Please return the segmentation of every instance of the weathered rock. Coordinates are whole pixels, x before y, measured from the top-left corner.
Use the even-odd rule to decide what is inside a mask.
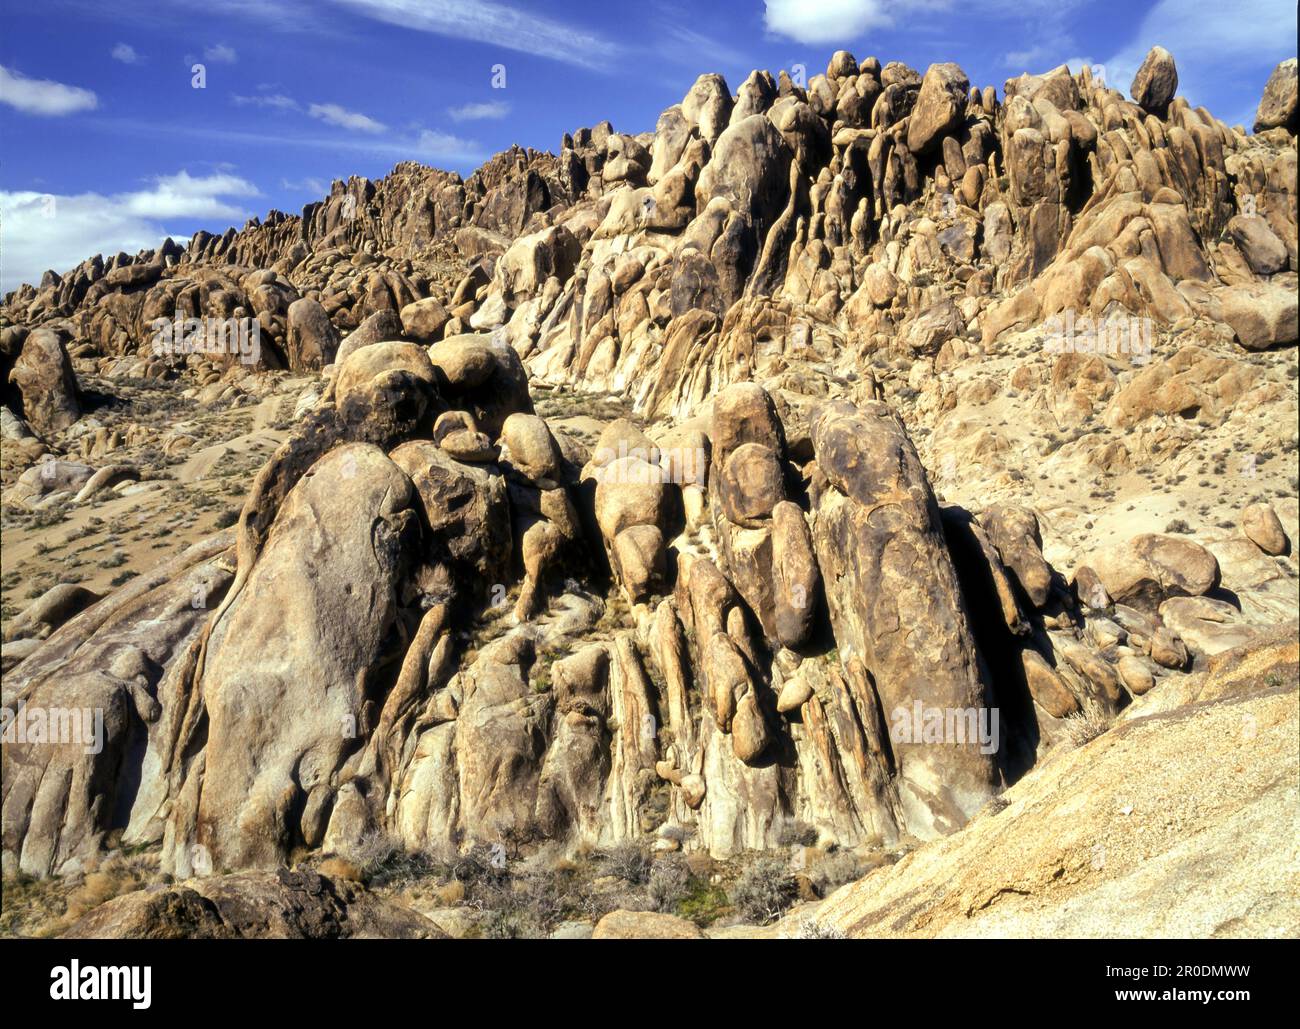
[[[783,473],[775,453],[768,447],[755,443],[745,443],[730,452],[716,480],[718,492],[726,518],[738,525],[757,528],[770,518],[773,508],[784,499]]]
[[[45,435],[69,428],[80,416],[79,394],[76,377],[66,351],[58,334],[51,329],[41,328],[28,334],[17,359],[9,373],[9,380],[17,387],[22,403],[21,415],[36,433]]]
[[[1150,610],[1169,596],[1194,596],[1206,593],[1219,582],[1218,560],[1208,551],[1190,540],[1168,535],[1142,534],[1120,545],[1097,553],[1091,563],[1111,600]]]
[[[390,900],[379,898],[357,884],[307,871],[278,870],[274,872],[246,872],[233,875],[194,880],[156,890],[140,890],[120,896],[92,910],[63,934],[65,938],[80,939],[417,939],[446,938],[446,934],[426,918]]]
[[[324,308],[315,299],[301,298],[289,305],[287,313],[287,331],[286,346],[290,370],[317,370],[334,362],[339,345],[339,337]]]
[[[493,439],[498,437],[507,418],[514,413],[532,414],[533,409],[526,373],[516,351],[507,343],[488,336],[458,335],[434,344],[429,350],[429,359],[446,382],[441,387],[454,406],[468,411],[473,415],[480,430]]]
[[[984,513],[981,520],[1002,560],[1034,607],[1042,607],[1047,602],[1052,584],[1052,570],[1042,555],[1042,543],[1038,522],[1034,513],[1027,509],[1010,505],[997,505]]]
[[[1242,346],[1252,350],[1260,350],[1279,345],[1294,345],[1300,337],[1300,307],[1295,290],[1262,283],[1248,283],[1221,289],[1217,293],[1222,318],[1233,330]]]
[[[1146,111],[1163,117],[1176,93],[1178,84],[1178,74],[1173,56],[1162,47],[1155,46],[1147,54],[1130,87],[1131,97]]]
[[[43,627],[47,630],[54,630],[75,615],[100,599],[99,595],[81,585],[73,583],[61,583],[52,587],[36,599],[14,618],[6,628],[5,636],[7,640],[27,635]]]
[[[512,467],[534,483],[549,488],[557,484],[561,477],[561,457],[558,445],[547,424],[543,419],[532,414],[514,413],[507,417],[501,428],[501,442]]]
[[[379,448],[351,443],[326,454],[289,492],[242,590],[213,626],[201,679],[208,726],[202,761],[187,785],[164,858],[177,875],[189,875],[192,845],[205,846],[215,867],[267,867],[283,862],[300,840],[315,846],[323,839],[343,763],[373,727],[372,677],[379,673],[398,613],[398,587],[412,559],[419,532],[411,481]],[[378,348],[357,350],[353,361]]]
[[[987,692],[957,579],[945,543],[937,507],[915,449],[887,405],[871,401],[857,409],[845,403],[829,404],[813,423],[813,440],[818,468],[828,482],[816,500],[813,536],[842,660],[862,661],[873,678],[886,717],[895,728],[914,718],[915,707],[979,714],[988,710]],[[928,837],[956,830],[981,807],[997,788],[998,776],[993,758],[974,740],[926,743],[918,725],[915,732],[897,732],[893,744],[903,818],[911,832]],[[927,626],[923,637],[911,631],[917,625]]]
[[[1259,503],[1248,506],[1241,513],[1241,526],[1243,533],[1265,553],[1272,555],[1281,555],[1286,552],[1289,542],[1275,509],[1269,503]]]
[[[436,297],[427,297],[407,305],[401,309],[400,316],[403,331],[409,338],[426,343],[433,343],[438,337],[451,317],[441,302]]]
[[[706,939],[705,935],[694,923],[670,914],[623,910],[619,909],[604,916],[597,922],[591,936],[592,940],[621,939]]]
[[[655,525],[644,524],[630,526],[619,533],[612,542],[612,557],[621,582],[631,602],[638,603],[657,592],[661,592],[667,579],[667,553],[662,531]]]
[[[1054,718],[1064,718],[1080,710],[1078,701],[1052,666],[1035,650],[1027,648],[1020,653],[1027,686],[1036,704]]]
[[[1271,74],[1265,86],[1257,111],[1253,131],[1258,132],[1281,127],[1294,134],[1300,131],[1300,121],[1297,114],[1297,59],[1293,57],[1280,62]]]
[[[1236,214],[1229,222],[1226,230],[1256,275],[1270,275],[1286,269],[1288,261],[1286,247],[1271,229],[1267,221],[1259,215],[1247,214]]]
[[[467,466],[428,441],[413,440],[391,451],[390,459],[408,476],[416,490],[429,533],[425,539],[426,559],[434,564],[448,559],[460,570],[459,582],[472,592],[485,592],[493,584],[503,584],[509,581],[512,539],[509,507],[505,480],[494,468]]]
[[[931,65],[926,72],[908,123],[907,144],[912,153],[922,153],[937,145],[960,125],[965,113],[970,86],[967,76],[958,65],[951,63]]]

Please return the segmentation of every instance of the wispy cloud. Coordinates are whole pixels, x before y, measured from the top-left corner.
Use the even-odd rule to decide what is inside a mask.
[[[270,146],[284,152],[299,148],[337,153],[344,152],[374,155],[396,160],[422,160],[430,163],[462,169],[477,165],[489,156],[480,143],[448,133],[415,129],[403,134],[306,136],[280,132],[262,132],[243,129],[226,129],[187,123],[169,123],[132,119],[101,119],[92,124],[91,128],[119,135],[128,134],[152,139],[182,137],[214,142]]]
[[[297,181],[286,179],[282,179],[280,184],[282,189],[296,193],[303,193],[315,196],[321,196],[327,193],[330,185],[323,180],[312,177],[306,177]]]
[[[700,54],[708,54],[710,66],[718,65],[733,68],[754,68],[754,62],[747,54],[712,37],[682,24],[678,18],[686,18],[686,13],[674,12],[674,19],[664,26],[664,43],[656,50],[659,56],[680,64],[696,67],[700,62]]]
[[[364,114],[348,110],[336,104],[311,103],[307,111],[309,116],[349,130],[375,134],[386,132],[386,125]]]
[[[29,78],[14,70],[0,65],[0,102],[27,114],[42,116],[62,116],[82,111],[95,109],[98,105],[98,99],[94,91],[49,80]]]
[[[605,70],[611,68],[622,49],[617,43],[599,34],[559,20],[522,10],[494,0],[333,0],[362,15],[392,25],[500,47],[509,50],[526,53],[582,67]]]
[[[239,58],[235,49],[222,43],[218,43],[204,48],[203,55],[207,61],[215,63],[236,63]]]
[[[169,234],[178,239],[187,238],[167,229],[167,223],[175,219],[212,219],[221,225],[246,220],[247,213],[227,199],[260,195],[251,182],[226,173],[193,177],[183,170],[177,174],[155,177],[147,189],[110,195],[92,192],[68,195],[0,191],[0,210],[5,226],[5,258],[0,289],[7,292],[23,282],[37,282],[46,269],[64,272],[95,253],[133,252],[158,246]]]
[[[448,108],[448,114],[451,119],[456,122],[479,120],[496,120],[504,118],[509,113],[510,105],[502,100],[491,102],[471,102],[456,107]]]
[[[111,51],[111,58],[123,64],[133,65],[141,62],[141,57],[133,47],[126,43],[117,43]]]
[[[255,95],[244,95],[232,94],[232,101],[239,106],[252,106],[284,111],[296,111],[301,109],[297,101],[291,97],[276,93],[278,94]]]

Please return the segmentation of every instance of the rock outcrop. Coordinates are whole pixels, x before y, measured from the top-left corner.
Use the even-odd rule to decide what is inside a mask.
[[[952,62],[918,70],[840,51],[806,86],[756,71],[733,93],[721,75],[705,75],[639,137],[602,124],[565,135],[558,156],[513,147],[467,178],[404,162],[382,180],[350,179],[307,208],[132,256],[97,257],[10,294],[3,305],[4,513],[24,563],[133,517],[142,498],[239,505],[175,559],[98,552],[93,569],[134,562],[135,578],[40,582],[17,611],[6,569],[4,705],[28,712],[3,754],[4,874],[78,875],[121,848],[149,847],[175,883],[106,903],[72,928],[80,936],[438,935],[424,919],[294,863],[355,860],[376,839],[448,863],[486,846],[578,852],[646,841],[723,858],[787,846],[793,824],[824,853],[924,847],[825,905],[834,923],[853,933],[993,931],[1018,894],[1087,893],[1091,824],[1046,817],[1080,781],[1088,812],[1172,754],[1171,772],[1215,781],[1225,746],[1161,706],[1235,648],[1254,645],[1295,613],[1296,63],[1278,66],[1249,135],[1180,98],[1173,56],[1154,48],[1125,96],[1066,67],[981,87]],[[1295,689],[1206,696],[1206,720],[1248,708],[1274,739]],[[617,910],[595,925],[594,937],[697,935],[671,916]],[[1276,813],[1273,792],[1256,805],[1224,786],[1221,854],[1239,860],[1229,832]],[[93,738],[27,733],[36,716],[89,710]],[[204,410],[248,421],[246,436],[198,439]],[[1041,846],[1028,859],[989,825],[1008,817]],[[1150,853],[1165,881],[1192,859],[1172,844]],[[1079,732],[1118,717],[1123,726],[1102,743],[1070,751]],[[1114,882],[1154,890],[1135,863]],[[1091,897],[1111,905],[1120,886],[1098,881]],[[1269,886],[1267,917],[1291,917]],[[1060,906],[1047,921],[1085,930]],[[1125,835],[1123,862],[1146,845]]]

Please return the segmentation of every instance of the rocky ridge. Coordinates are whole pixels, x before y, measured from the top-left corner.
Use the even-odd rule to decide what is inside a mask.
[[[106,593],[65,581],[5,616],[4,706],[103,712],[103,746],[4,744],[4,874],[81,876],[118,848],[156,848],[161,871],[180,880],[359,855],[379,834],[413,852],[451,858],[478,844],[604,848],[637,841],[724,858],[785,847],[793,824],[808,828],[818,853],[880,854],[938,839],[976,839],[965,825],[1064,748],[1082,720],[1110,721],[1296,616],[1296,64],[1284,62],[1269,80],[1253,135],[1177,98],[1173,56],[1155,49],[1125,96],[1067,68],[975,89],[955,63],[917,70],[839,52],[806,86],[756,71],[736,90],[708,74],[639,137],[601,125],[565,136],[559,157],[513,148],[467,178],[405,163],[377,183],[354,178],[306,209],[131,257],[96,258],[7,296],[3,311],[6,540],[102,508],[120,518],[150,502],[159,462],[206,478],[205,452],[260,437],[238,519]],[[255,320],[256,351],[179,353],[156,347],[158,319]],[[240,934],[239,922],[179,893],[213,934]],[[193,419],[145,417],[152,396],[182,395]],[[931,713],[973,715],[969,737],[924,730]],[[229,419],[208,447],[205,408]]]

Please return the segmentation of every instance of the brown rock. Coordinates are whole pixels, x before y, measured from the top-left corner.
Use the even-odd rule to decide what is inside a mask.
[[[51,329],[39,328],[28,334],[8,379],[16,386],[22,401],[22,416],[37,434],[46,435],[68,428],[80,417],[79,397],[76,377],[66,351],[58,334]]]
[[[594,940],[633,939],[706,939],[705,934],[693,923],[673,915],[653,912],[638,912],[619,909],[609,913],[598,921],[590,937]]]
[[[1294,135],[1300,130],[1300,120],[1297,113],[1297,58],[1291,57],[1279,63],[1271,74],[1266,84],[1257,110],[1254,131],[1259,132],[1274,128],[1285,128]]]
[[[1241,513],[1241,527],[1244,535],[1257,545],[1264,553],[1275,556],[1284,554],[1288,546],[1288,539],[1275,509],[1269,503],[1259,503],[1248,506]]]
[[[1145,111],[1164,117],[1169,104],[1175,96],[1178,85],[1178,74],[1173,56],[1162,47],[1155,46],[1148,52],[1131,85],[1130,92],[1133,98]]]
[[[944,137],[955,130],[961,123],[964,117],[970,87],[968,78],[962,69],[954,63],[931,64],[926,72],[908,123],[907,146],[914,153],[921,153],[939,145]]]

